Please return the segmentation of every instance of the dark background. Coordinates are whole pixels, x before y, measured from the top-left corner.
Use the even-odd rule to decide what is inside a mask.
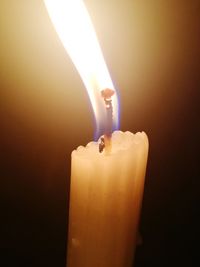
[[[140,230],[144,241],[136,252],[135,267],[152,266],[198,266],[199,240],[199,147],[200,130],[199,119],[199,40],[200,36],[199,27],[200,6],[199,1],[160,0],[140,1],[98,1],[86,0],[113,80],[120,92],[121,108],[121,129],[135,132],[143,130],[148,134],[150,146]],[[42,1],[4,0],[0,2],[0,179],[0,266],[35,266],[48,266],[65,267],[70,163],[70,153],[80,144],[84,145],[93,139],[94,126],[91,109],[87,95],[81,81],[57,36],[50,22]]]

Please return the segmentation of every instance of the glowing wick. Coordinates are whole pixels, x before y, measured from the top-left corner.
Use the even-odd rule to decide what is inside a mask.
[[[104,137],[101,137],[99,147],[99,152],[101,153],[105,147],[105,152],[108,153],[111,151],[111,138],[112,132],[113,118],[113,114],[112,99],[111,97],[115,94],[114,90],[107,88],[101,91],[101,95],[103,98],[105,102],[106,109],[107,119],[105,124]]]

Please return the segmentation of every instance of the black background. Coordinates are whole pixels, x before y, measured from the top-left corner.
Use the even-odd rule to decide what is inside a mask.
[[[177,1],[150,1],[146,3],[127,1],[111,2],[86,1],[94,19],[104,53],[116,85],[119,89],[121,104],[121,129],[135,132],[144,130],[149,138],[150,147],[140,228],[143,240],[136,252],[135,267],[152,266],[198,266],[199,240],[199,148],[200,129],[199,116],[199,37],[199,24],[200,6],[199,1]],[[1,1],[0,34],[1,53],[0,80],[0,168],[1,175],[0,184],[0,266],[52,266],[65,267],[70,165],[70,153],[80,144],[84,145],[93,138],[93,120],[87,96],[79,77],[65,52],[50,23],[41,0],[31,4],[26,1]]]

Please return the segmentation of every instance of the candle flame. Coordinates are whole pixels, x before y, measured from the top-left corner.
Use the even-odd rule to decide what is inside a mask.
[[[96,133],[96,138],[101,135],[106,121],[106,112],[105,103],[101,96],[101,91],[108,87],[115,92],[112,97],[113,115],[113,130],[118,128],[118,105],[117,93],[114,87],[107,68],[94,28],[86,8],[82,0],[44,0],[47,10],[57,32],[63,44],[75,66],[78,71],[87,90],[93,109],[96,121],[97,132]]]

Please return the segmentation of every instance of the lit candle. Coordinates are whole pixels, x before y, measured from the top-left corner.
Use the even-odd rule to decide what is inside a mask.
[[[85,147],[81,146],[72,152],[69,222],[67,267],[131,267],[132,265],[137,236],[137,231],[144,185],[144,181],[148,150],[148,140],[145,132],[134,134],[127,132],[116,131],[112,134],[112,129],[117,129],[118,123],[118,104],[117,93],[114,87],[105,63],[96,35],[86,8],[81,0],[44,0],[50,16],[63,44],[76,67],[88,92],[93,107],[97,125],[97,134],[102,128],[105,134],[100,138],[99,142],[91,142]]]

